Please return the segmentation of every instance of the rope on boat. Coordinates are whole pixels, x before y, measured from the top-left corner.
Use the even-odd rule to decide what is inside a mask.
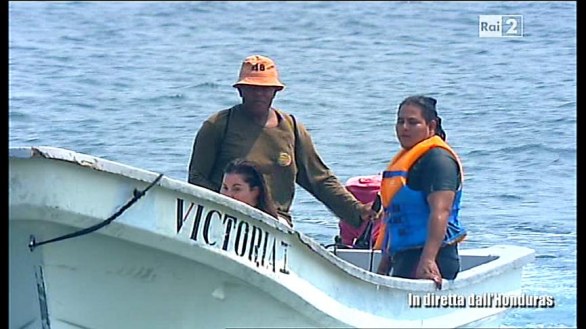
[[[159,176],[143,190],[141,191],[134,189],[133,194],[133,198],[131,199],[125,204],[115,213],[111,216],[102,222],[90,227],[68,234],[48,240],[37,242],[34,235],[30,235],[29,248],[31,252],[37,247],[46,244],[64,240],[88,234],[97,230],[109,224],[123,213],[137,201],[146,194],[146,192],[154,186],[163,176],[163,174],[159,174]]]

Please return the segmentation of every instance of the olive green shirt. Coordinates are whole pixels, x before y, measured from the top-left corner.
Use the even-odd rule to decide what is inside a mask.
[[[340,182],[323,162],[315,149],[309,133],[304,126],[282,111],[276,110],[279,123],[276,127],[268,128],[257,124],[237,105],[232,108],[227,129],[226,125],[229,110],[222,110],[210,116],[202,125],[195,137],[189,168],[188,182],[218,192],[221,186],[223,171],[228,162],[236,158],[243,158],[255,162],[262,173],[268,185],[279,214],[290,218],[289,212],[294,196],[296,182],[325,205],[337,216],[357,227],[361,224],[360,211],[360,203]],[[296,125],[298,134],[293,131]]]

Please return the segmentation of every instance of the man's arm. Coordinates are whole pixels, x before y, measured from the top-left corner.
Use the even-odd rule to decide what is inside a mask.
[[[208,188],[208,189],[215,190],[218,188],[211,182],[210,178],[216,158],[218,147],[220,147],[217,129],[212,123],[206,120],[197,133],[194,140],[189,166],[188,177],[188,182],[192,184]]]
[[[310,135],[303,125],[297,122],[298,134],[299,140],[296,141],[296,154],[295,154],[298,170],[296,182],[332,211],[335,215],[358,228],[362,222],[361,217],[365,209],[364,205],[359,201],[344,187],[333,173],[325,164],[315,149]]]

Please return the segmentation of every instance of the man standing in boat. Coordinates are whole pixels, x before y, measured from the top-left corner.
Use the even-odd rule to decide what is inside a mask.
[[[279,215],[284,217],[292,224],[290,209],[294,196],[296,182],[325,205],[337,216],[358,227],[362,220],[374,220],[377,214],[368,205],[364,205],[348,192],[322,160],[315,149],[309,133],[304,126],[291,115],[271,106],[278,91],[284,90],[285,85],[279,80],[276,65],[270,58],[259,55],[252,55],[243,60],[238,81],[232,86],[238,89],[242,103],[215,113],[205,120],[195,136],[189,167],[188,182],[218,192],[221,186],[223,170],[227,163],[237,158],[243,158],[255,162],[267,181]]]

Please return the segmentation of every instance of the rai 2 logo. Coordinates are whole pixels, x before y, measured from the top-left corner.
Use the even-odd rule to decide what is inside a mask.
[[[496,38],[519,37],[523,37],[523,15],[479,15],[479,37],[484,38]]]

